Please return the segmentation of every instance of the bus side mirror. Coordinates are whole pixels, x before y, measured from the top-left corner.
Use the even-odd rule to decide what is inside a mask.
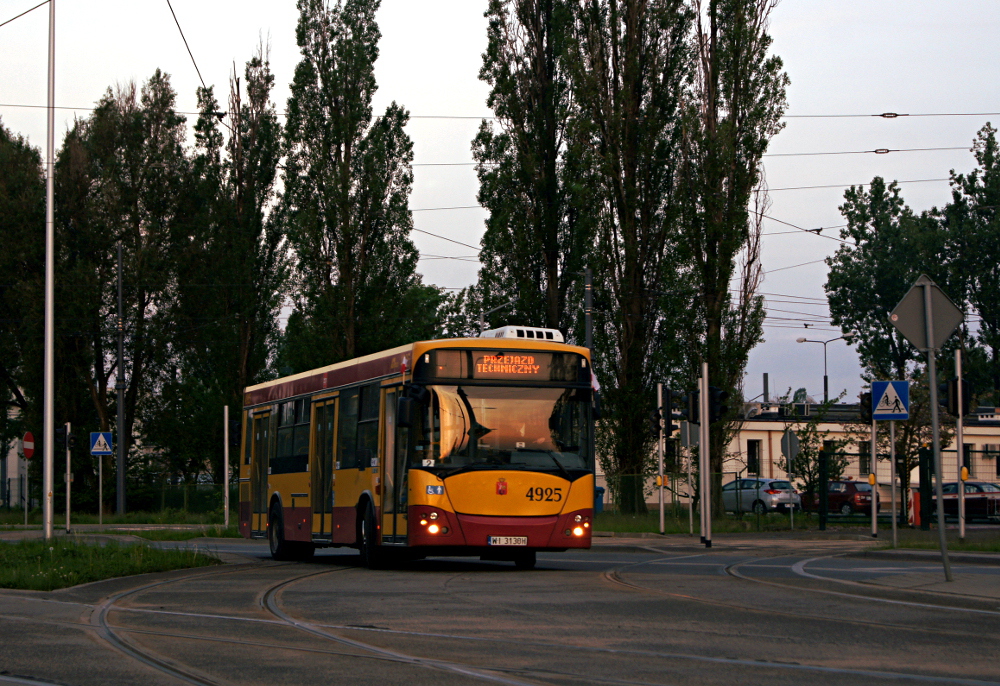
[[[602,414],[601,403],[601,395],[599,391],[594,391],[592,397],[592,410],[593,418],[597,420],[601,419]]]
[[[397,403],[396,420],[397,426],[401,428],[408,428],[412,427],[413,419],[413,411],[415,400],[404,396],[399,398]]]

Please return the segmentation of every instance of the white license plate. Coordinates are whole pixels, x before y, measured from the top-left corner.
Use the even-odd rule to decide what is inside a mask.
[[[488,538],[488,545],[495,546],[527,546],[529,540],[524,536],[492,536]]]

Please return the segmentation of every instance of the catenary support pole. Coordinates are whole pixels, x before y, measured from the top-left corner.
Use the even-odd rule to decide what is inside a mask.
[[[228,529],[230,516],[229,473],[229,407],[227,404],[224,408],[224,458],[223,473],[224,495],[224,527]]]
[[[54,131],[55,19],[55,0],[49,1],[48,85],[46,173],[45,287],[44,308],[43,437],[43,481],[42,496],[44,537],[47,541],[53,537],[53,504],[54,430],[54,261],[55,247],[54,224]]]
[[[118,314],[117,318],[118,336],[118,365],[116,375],[117,433],[117,505],[116,510],[119,515],[125,514],[126,502],[125,483],[126,457],[124,404],[125,406],[125,380],[123,301],[123,272],[122,243],[119,239],[117,248],[118,276]]]
[[[931,297],[931,284],[925,283],[923,287],[926,340],[928,345],[926,350],[928,362],[928,382],[930,393],[930,399],[932,426],[932,445],[936,495],[937,525],[939,536],[939,543],[946,582],[953,582],[948,554],[943,506],[942,465],[940,450],[940,437],[937,382],[936,357],[936,350],[932,347],[933,335],[933,327]],[[929,518],[930,512],[925,514]]]
[[[896,484],[897,479],[895,441],[895,420],[890,420],[890,483],[892,522],[892,536],[893,548],[898,548],[898,516],[897,507]]]
[[[956,349],[955,354],[956,384],[956,391],[958,406],[958,413],[956,419],[956,439],[958,504],[959,536],[960,540],[964,541],[965,537],[966,512],[965,487],[963,476],[964,459],[965,455],[964,446],[964,415],[965,411],[963,389],[961,349]]]
[[[703,498],[705,518],[705,547],[710,548],[712,544],[711,478],[710,447],[709,395],[708,390],[709,386],[708,367],[707,362],[702,362],[702,368],[701,391],[699,395],[700,404],[699,413],[701,432],[701,449],[703,469]]]

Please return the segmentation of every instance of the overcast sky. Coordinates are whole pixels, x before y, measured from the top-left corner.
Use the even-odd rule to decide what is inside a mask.
[[[751,355],[745,392],[749,399],[761,393],[761,373],[769,372],[772,393],[805,386],[816,399],[822,396],[823,351],[820,345],[794,343],[799,336],[825,341],[841,334],[827,324],[805,329],[802,321],[827,316],[823,286],[828,268],[820,261],[837,249],[838,228],[826,228],[819,237],[774,220],[809,229],[842,226],[839,207],[846,186],[869,182],[875,174],[902,182],[904,200],[917,212],[949,201],[948,171],[969,171],[975,162],[968,149],[977,131],[988,121],[999,124],[1000,82],[997,56],[1000,37],[1000,4],[993,0],[783,0],[772,16],[773,51],[782,58],[791,80],[787,126],[771,144],[765,166],[773,204],[765,228],[763,262],[769,315],[765,341]],[[415,183],[411,203],[416,228],[476,246],[482,234],[485,211],[475,207],[477,186],[469,145],[486,107],[487,86],[476,78],[485,44],[485,0],[383,0],[379,18],[382,36],[375,113],[394,100],[408,108],[413,118],[407,130],[415,143]],[[74,115],[83,116],[110,86],[133,80],[142,83],[159,67],[171,75],[180,111],[195,111],[198,78],[165,0],[57,0],[56,105],[83,109],[57,112],[57,148]],[[269,43],[278,109],[283,109],[298,53],[294,33],[297,14],[292,0],[171,0],[203,78],[224,102],[234,61],[240,72],[260,40]],[[0,29],[0,120],[41,148],[45,141],[45,111],[16,105],[45,106],[48,10],[44,6]],[[419,267],[427,282],[454,289],[475,281],[476,263],[437,256],[472,257],[475,251],[418,232],[412,236],[423,257]],[[846,390],[850,400],[861,390],[856,356],[841,340],[828,345],[831,394]],[[36,5],[39,0],[0,0],[0,23]],[[974,116],[903,117],[888,119],[866,116],[886,112],[905,114],[978,114]],[[801,153],[850,153],[880,149],[959,148],[911,152],[811,155]]]

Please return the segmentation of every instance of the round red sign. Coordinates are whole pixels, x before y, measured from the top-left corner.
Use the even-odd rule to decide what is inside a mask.
[[[34,453],[34,438],[32,432],[26,432],[22,440],[22,450],[26,459],[30,459]]]

